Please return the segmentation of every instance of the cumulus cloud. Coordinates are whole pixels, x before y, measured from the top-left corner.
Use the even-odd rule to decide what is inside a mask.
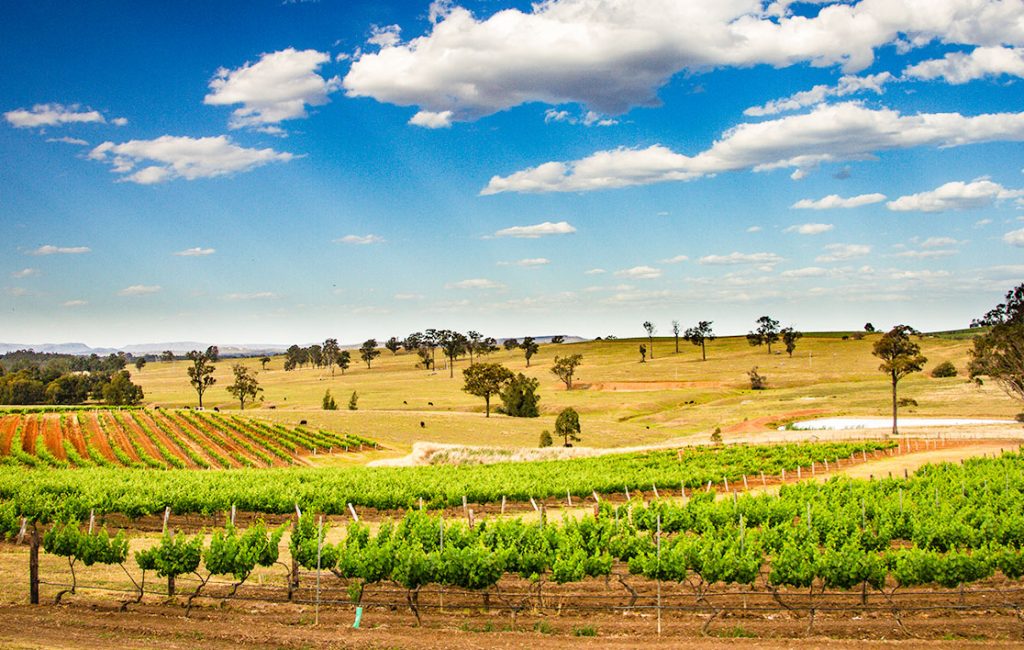
[[[578,117],[566,110],[548,109],[545,113],[544,119],[545,123],[562,122],[575,125],[580,124],[588,127],[593,126],[612,126],[618,124],[617,120],[604,117],[593,111],[587,111],[582,116]]]
[[[815,261],[825,263],[849,260],[863,257],[871,253],[872,248],[870,245],[852,244],[843,244],[837,243],[824,246],[825,253],[816,257]]]
[[[900,197],[887,203],[888,209],[895,211],[941,212],[953,210],[959,211],[982,208],[992,205],[995,201],[1024,197],[1024,190],[1010,190],[988,179],[979,179],[968,183],[961,181],[949,182],[933,190]]]
[[[396,32],[377,38],[380,50],[356,52],[343,84],[348,95],[433,112],[452,111],[454,121],[472,120],[522,104],[539,101],[552,106],[575,103],[605,115],[618,115],[636,106],[658,106],[657,91],[678,73],[763,64],[780,67],[803,63],[818,67],[838,65],[851,74],[872,64],[876,48],[896,44],[922,45],[936,38],[950,44],[989,45],[1024,42],[1024,28],[1016,19],[1016,4],[994,0],[868,0],[827,3],[813,16],[767,11],[761,0],[706,0],[687,2],[672,0],[551,0],[532,4],[530,10],[504,9],[482,19],[454,3],[436,3],[428,33],[401,43]]]
[[[847,209],[854,208],[881,202],[887,198],[884,194],[876,193],[864,194],[845,198],[838,195],[832,194],[817,200],[805,199],[798,201],[791,206],[794,209],[802,209],[821,210],[842,208]]]
[[[624,277],[632,279],[656,279],[662,276],[662,270],[649,266],[642,265],[616,271],[614,275],[620,277]]]
[[[765,105],[746,109],[743,114],[750,116],[757,117],[777,114],[783,112],[797,110],[810,106],[819,104],[831,97],[842,97],[865,91],[870,91],[881,95],[884,91],[884,86],[895,79],[890,72],[882,72],[877,74],[864,76],[848,75],[841,77],[835,86],[824,85],[816,85],[812,89],[796,93],[788,97],[769,101]]]
[[[197,257],[213,255],[217,250],[213,248],[194,247],[173,253],[175,256],[190,257]]]
[[[340,79],[336,77],[326,79],[317,73],[321,66],[330,61],[330,55],[314,50],[298,50],[289,48],[276,52],[263,54],[256,63],[248,63],[236,69],[219,68],[209,83],[210,92],[204,99],[204,104],[218,106],[243,105],[233,111],[229,123],[229,128],[260,127],[277,124],[285,120],[307,117],[306,107],[327,104],[329,94],[340,87]]]
[[[677,264],[689,260],[689,257],[685,255],[677,255],[672,257],[660,260],[661,263],[668,264]]]
[[[697,262],[702,265],[740,265],[749,264],[772,265],[782,262],[783,258],[774,253],[766,252],[751,253],[749,254],[737,252],[733,252],[726,255],[709,255],[701,257]]]
[[[802,235],[816,235],[825,233],[834,230],[834,224],[812,223],[807,223],[788,227],[783,231],[789,233],[794,233]]]
[[[25,268],[18,271],[12,272],[10,277],[17,279],[21,279],[33,276],[39,273],[38,269],[32,268]]]
[[[362,235],[358,235],[350,234],[335,240],[336,243],[341,243],[355,245],[367,245],[381,243],[385,241],[382,237],[374,234]]]
[[[537,238],[550,235],[571,234],[576,232],[575,227],[565,221],[555,223],[551,222],[545,222],[538,224],[526,226],[515,226],[499,230],[494,233],[494,237],[533,238]]]
[[[511,262],[498,262],[498,265],[503,266],[536,267],[549,264],[551,262],[546,258],[526,258]]]
[[[957,85],[987,77],[996,77],[1004,75],[1019,77],[1024,77],[1024,49],[997,46],[993,47],[977,47],[969,53],[961,52],[950,52],[941,59],[926,60],[911,66],[904,70],[904,76],[924,80],[941,79],[947,83]]]
[[[721,172],[748,169],[759,171],[787,168],[803,171],[828,162],[871,159],[876,152],[924,146],[949,147],[983,142],[1024,140],[1024,113],[983,114],[971,117],[955,113],[926,113],[903,115],[892,109],[871,109],[855,102],[821,106],[808,113],[754,123],[744,123],[728,130],[708,149],[693,156],[684,155],[659,144],[642,149],[621,148],[597,152],[585,158],[569,162],[548,162],[504,176],[494,176],[480,194],[586,191],[641,185],[670,181],[685,181]]]
[[[451,283],[444,285],[448,289],[496,289],[503,288],[503,285],[492,280],[483,278],[474,278]]]
[[[63,247],[52,245],[43,245],[29,252],[29,254],[40,256],[58,254],[83,254],[91,252],[90,248],[85,246],[67,247]]]
[[[241,147],[235,144],[226,136],[196,138],[165,135],[152,140],[133,140],[118,144],[107,141],[94,148],[89,155],[90,159],[111,164],[113,172],[122,174],[122,180],[142,184],[153,184],[180,178],[191,180],[209,178],[248,171],[272,162],[288,162],[294,158],[292,153],[278,152],[271,148],[258,149]]]
[[[118,292],[118,295],[123,296],[138,296],[154,294],[162,290],[162,287],[158,285],[146,285],[139,284],[126,287]]]
[[[1024,228],[1008,232],[1004,235],[1002,239],[1004,243],[1017,247],[1024,247]]]
[[[431,129],[446,128],[450,127],[452,123],[452,111],[440,111],[436,112],[430,111],[419,111],[411,117],[408,123],[413,125]]]
[[[36,104],[30,109],[16,109],[3,113],[7,122],[16,128],[26,128],[56,126],[75,123],[105,123],[106,120],[100,111],[84,108],[76,104],[66,106],[58,103]]]
[[[400,38],[401,26],[394,24],[390,25],[384,26],[373,25],[371,28],[371,36],[366,40],[369,44],[381,47],[392,47],[400,43]]]

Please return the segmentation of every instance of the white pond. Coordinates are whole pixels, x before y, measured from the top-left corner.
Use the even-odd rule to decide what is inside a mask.
[[[836,430],[890,428],[892,423],[892,418],[842,417],[809,420],[793,423],[789,428],[801,430]],[[952,418],[899,417],[898,424],[905,427],[937,427],[971,425],[982,425],[997,424],[1012,425],[1016,423],[1011,420]],[[786,426],[778,429],[785,430]]]

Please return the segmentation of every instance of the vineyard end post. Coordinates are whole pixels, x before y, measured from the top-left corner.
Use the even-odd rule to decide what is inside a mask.
[[[33,521],[30,539],[30,555],[29,559],[30,569],[30,604],[34,605],[38,605],[40,601],[39,596],[39,553],[40,541],[39,532],[36,523]]]

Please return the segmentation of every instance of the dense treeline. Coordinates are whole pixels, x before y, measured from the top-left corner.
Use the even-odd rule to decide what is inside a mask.
[[[130,374],[125,368],[133,358],[123,353],[101,357],[97,355],[83,356],[35,352],[30,349],[7,353],[0,358],[0,404],[21,405],[51,404],[56,405],[81,404],[89,400],[115,405],[130,405],[139,403],[143,397],[142,389],[131,381]]]

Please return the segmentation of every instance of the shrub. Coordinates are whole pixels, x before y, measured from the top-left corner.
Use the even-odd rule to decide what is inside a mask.
[[[932,369],[931,374],[932,378],[939,378],[956,377],[958,373],[956,368],[952,362],[947,361],[938,365]]]
[[[499,394],[502,404],[497,411],[513,417],[539,417],[538,405],[539,397],[536,393],[540,380],[528,377],[519,372],[515,377],[506,384]]]
[[[721,444],[723,439],[722,436],[722,432],[720,427],[716,427],[711,436],[711,441],[715,444]]]
[[[323,410],[337,410],[337,404],[331,393],[329,389],[325,392],[322,402],[322,406]]]
[[[897,403],[899,407],[917,407],[918,405],[917,401],[912,398],[907,397],[899,399]]]
[[[353,392],[348,403],[348,410],[356,411],[358,408],[357,404],[358,400],[358,396],[356,391]]]
[[[578,637],[594,637],[598,635],[595,627],[591,626],[585,626],[581,627],[574,627],[573,634]]]
[[[760,375],[756,366],[747,373],[750,380],[751,388],[753,390],[764,390],[766,387],[767,377],[763,375]]]
[[[860,340],[864,339],[865,334],[861,332],[856,332],[851,335],[852,340]]]
[[[553,440],[551,434],[549,430],[544,430],[540,435],[539,443],[539,447],[543,448],[546,447],[551,447],[553,444]]]
[[[1015,416],[1015,420],[1020,423],[1024,423],[1024,412],[1020,413],[1019,413]]]

